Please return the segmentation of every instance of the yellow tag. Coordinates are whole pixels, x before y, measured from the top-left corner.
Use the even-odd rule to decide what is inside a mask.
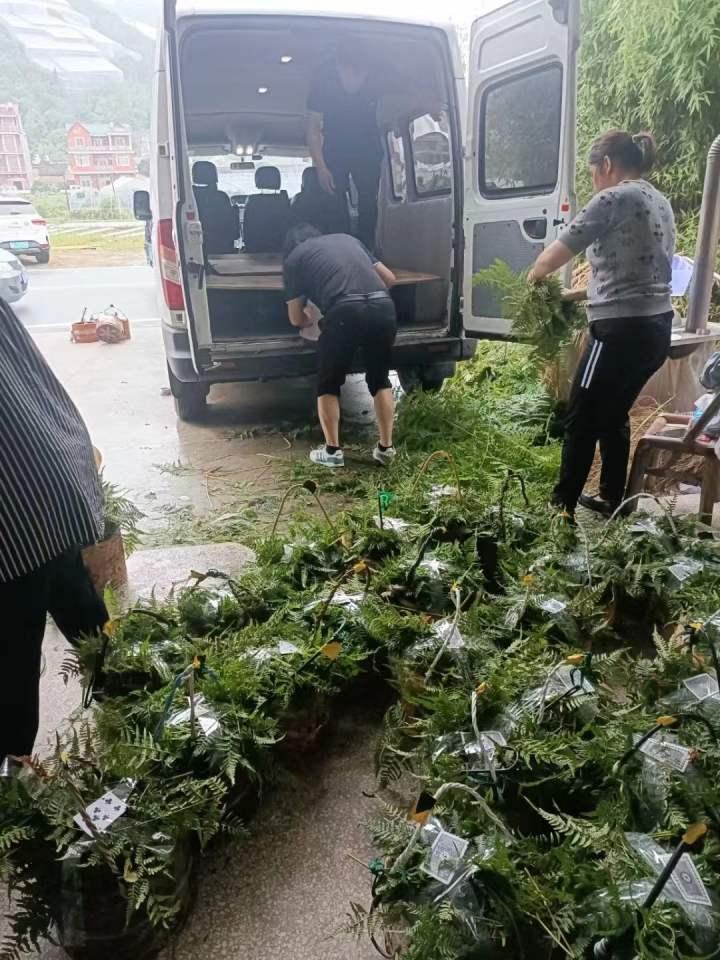
[[[415,811],[411,812],[410,818],[415,822],[423,826],[425,826],[431,815],[432,811],[429,809],[419,812]]]
[[[699,621],[694,621],[689,624],[691,628],[697,631],[701,630],[703,627],[703,623]]]
[[[697,822],[697,823],[690,825],[682,837],[683,843],[689,846],[693,845],[707,833],[708,828],[706,823],[702,822]]]
[[[139,874],[133,869],[130,861],[126,860],[124,865],[123,878],[127,883],[133,883],[137,882]]]
[[[107,620],[103,626],[102,631],[105,636],[111,637],[114,635],[116,627],[115,621],[111,620]]]
[[[566,659],[567,663],[574,666],[578,666],[582,664],[585,659],[585,655],[579,653],[577,654],[569,655]]]
[[[336,660],[339,656],[342,650],[342,644],[337,641],[331,641],[323,646],[320,651],[322,655],[331,660]]]
[[[70,759],[68,751],[61,751],[59,755],[60,760],[63,765],[67,765]]]
[[[369,568],[367,563],[365,560],[361,560],[353,565],[352,571],[357,575],[361,575],[367,573]]]
[[[200,669],[202,665],[200,660],[198,656],[196,655],[195,655],[192,662],[192,667],[195,671]]]
[[[668,727],[673,725],[677,723],[677,717],[664,715],[657,718],[656,722],[658,726],[664,727]]]
[[[529,574],[524,575],[522,579],[523,584],[529,587],[534,583],[535,579],[534,574]]]
[[[486,682],[482,682],[476,687],[475,692],[477,696],[481,696],[485,694],[488,689],[488,685]]]

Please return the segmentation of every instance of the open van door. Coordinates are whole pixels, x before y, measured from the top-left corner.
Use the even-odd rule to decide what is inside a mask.
[[[199,373],[210,364],[210,329],[205,286],[205,272],[202,229],[193,192],[187,145],[180,70],[176,12],[176,0],[163,0],[163,34],[169,143],[159,145],[160,150],[167,150],[169,154],[173,217],[171,224],[166,220],[158,221],[160,266],[164,291],[167,285],[163,269],[163,250],[171,263],[170,270],[183,292],[177,291],[177,303],[184,301],[191,353],[195,370]],[[174,253],[174,272],[171,266]]]
[[[555,239],[559,227],[574,213],[575,128],[576,122],[576,59],[579,34],[579,0],[493,0],[493,9],[476,20],[472,25],[468,77],[468,118],[466,138],[464,215],[465,233],[464,288],[464,327],[470,335],[502,337],[509,334],[510,322],[502,319],[500,301],[493,289],[472,283],[473,274],[500,258],[515,271],[526,269],[544,247]]]

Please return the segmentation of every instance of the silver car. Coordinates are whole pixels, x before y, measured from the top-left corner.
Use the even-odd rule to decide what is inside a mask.
[[[20,260],[8,250],[0,248],[0,297],[9,303],[18,302],[25,294],[28,287],[28,277]]]

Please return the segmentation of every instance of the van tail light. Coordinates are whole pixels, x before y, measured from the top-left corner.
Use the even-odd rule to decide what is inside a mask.
[[[32,225],[41,226],[46,226],[47,224],[45,219],[41,218],[33,218],[31,221]]]
[[[164,297],[167,306],[170,310],[179,311],[185,311],[185,304],[173,232],[172,219],[160,219],[157,225],[158,251],[158,259]]]

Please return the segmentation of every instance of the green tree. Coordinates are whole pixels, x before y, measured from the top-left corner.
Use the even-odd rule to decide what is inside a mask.
[[[706,153],[713,138],[720,133],[720,3],[716,0],[583,0],[579,85],[579,149],[581,194],[589,187],[584,168],[589,144],[597,134],[610,127],[652,131],[657,139],[661,164],[653,180],[669,195],[681,223],[697,212],[701,199]]]

